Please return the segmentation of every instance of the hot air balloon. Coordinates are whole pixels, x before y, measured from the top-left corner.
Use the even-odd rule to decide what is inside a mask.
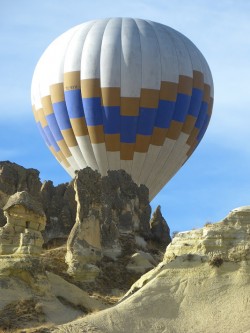
[[[210,120],[213,102],[213,83],[211,73],[205,58],[192,42],[182,34],[167,26],[147,20],[127,18],[112,18],[90,21],[74,27],[63,34],[50,44],[41,57],[35,69],[32,82],[32,102],[34,115],[41,134],[50,150],[67,172],[73,177],[75,171],[88,166],[104,175],[110,170],[124,169],[139,184],[145,184],[149,189],[151,200],[173,176],[191,155],[204,135]]]

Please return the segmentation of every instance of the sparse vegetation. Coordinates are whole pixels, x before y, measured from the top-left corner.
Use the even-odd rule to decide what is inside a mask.
[[[19,331],[16,329],[25,328],[27,324],[29,328],[32,322],[34,326],[41,325],[45,320],[45,316],[41,304],[37,303],[33,299],[23,300],[10,303],[3,308],[0,312],[0,332],[6,332],[10,333]]]
[[[8,329],[6,330],[0,329],[0,333],[50,333],[51,331],[52,326],[50,324],[46,324],[46,325],[34,328],[28,328],[22,329],[24,328],[18,329]]]
[[[223,259],[222,257],[217,255],[217,256],[212,257],[209,262],[210,265],[214,267],[220,267],[223,263]]]
[[[55,248],[48,250],[44,250],[40,258],[41,258],[41,262],[47,272],[48,271],[53,272],[53,273],[58,275],[69,281],[70,277],[66,273],[67,269],[67,265],[65,262],[66,246],[60,246],[62,247]]]
[[[189,253],[189,255],[188,253],[186,257],[187,261],[192,261],[192,260],[194,256],[193,254]]]

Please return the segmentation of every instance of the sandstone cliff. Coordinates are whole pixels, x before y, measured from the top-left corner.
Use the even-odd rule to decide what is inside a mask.
[[[250,207],[242,207],[233,211],[222,221],[215,224],[209,224],[200,229],[179,233],[168,247],[166,251],[164,260],[154,269],[144,275],[137,281],[119,304],[114,307],[58,327],[52,332],[86,332],[89,324],[99,332],[120,333],[132,332],[137,333],[145,332],[178,333],[249,333],[250,321]]]

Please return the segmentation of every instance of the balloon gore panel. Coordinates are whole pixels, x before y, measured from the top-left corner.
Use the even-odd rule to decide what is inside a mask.
[[[127,18],[110,19],[91,21],[75,27],[58,37],[45,51],[37,65],[33,77],[31,94],[34,116],[41,135],[52,153],[68,173],[73,177],[75,171],[88,166],[99,171],[104,176],[109,169],[125,169],[138,184],[142,183],[149,187],[151,200],[173,176],[192,154],[206,132],[212,112],[213,98],[213,83],[210,70],[204,57],[191,41],[178,32],[167,26],[146,20]]]

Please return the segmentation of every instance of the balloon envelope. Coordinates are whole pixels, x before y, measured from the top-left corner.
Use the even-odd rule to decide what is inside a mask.
[[[71,29],[60,36],[45,50],[36,67],[32,82],[32,102],[34,115],[41,134],[52,153],[73,178],[75,171],[88,166],[99,171],[104,176],[108,170],[125,169],[137,184],[146,184],[150,192],[150,198],[154,197],[186,161],[200,142],[207,128],[211,116],[213,100],[213,83],[210,70],[204,57],[191,41],[183,35],[167,26],[146,20],[126,18],[115,18],[86,22]]]

